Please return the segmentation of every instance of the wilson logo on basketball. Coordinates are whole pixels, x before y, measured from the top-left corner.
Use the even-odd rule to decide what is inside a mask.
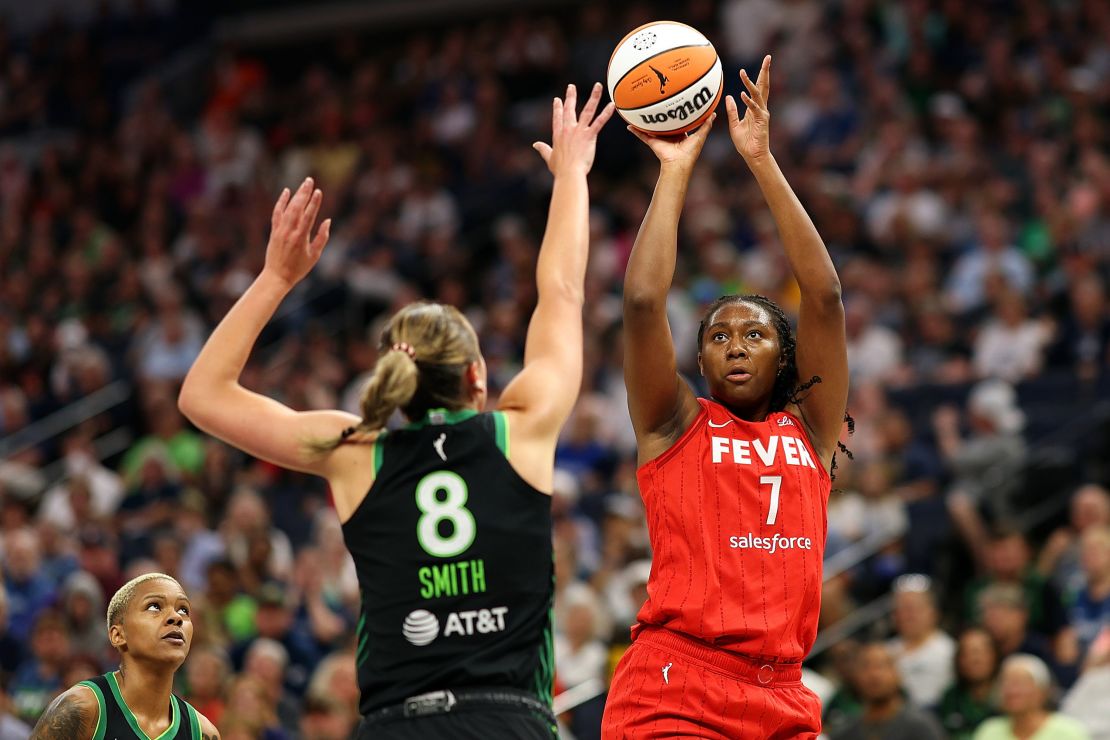
[[[703,87],[698,93],[684,103],[665,112],[650,114],[640,114],[640,117],[645,124],[655,124],[664,123],[670,120],[684,121],[697,114],[703,109],[714,99],[712,93],[708,87]]]

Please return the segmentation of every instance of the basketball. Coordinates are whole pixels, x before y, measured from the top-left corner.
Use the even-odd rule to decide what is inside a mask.
[[[671,135],[693,130],[706,120],[719,103],[723,90],[723,76],[721,62],[712,44],[701,32],[687,25],[671,21],[657,21],[638,27],[624,37],[613,52],[608,66],[607,83],[609,94],[622,118],[637,129],[657,135]]]

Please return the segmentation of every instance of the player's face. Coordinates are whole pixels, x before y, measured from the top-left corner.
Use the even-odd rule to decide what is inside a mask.
[[[171,663],[176,667],[184,662],[190,649],[193,632],[190,602],[183,590],[173,582],[162,579],[155,579],[139,585],[127,609],[122,623],[112,627],[113,643],[135,659]]]
[[[769,403],[778,373],[782,366],[780,341],[770,313],[763,306],[747,303],[729,303],[718,309],[708,320],[702,340],[699,365],[713,397],[730,408],[743,412],[763,412],[759,405]]]

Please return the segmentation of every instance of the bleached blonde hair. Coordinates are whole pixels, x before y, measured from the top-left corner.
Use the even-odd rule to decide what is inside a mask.
[[[107,608],[106,623],[108,629],[122,621],[122,616],[130,604],[138,587],[145,582],[161,579],[171,582],[184,590],[180,583],[173,577],[163,573],[155,572],[150,572],[138,576],[125,583],[112,597]]]

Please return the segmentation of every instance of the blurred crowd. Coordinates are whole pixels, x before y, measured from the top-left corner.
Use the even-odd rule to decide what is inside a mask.
[[[195,602],[196,640],[178,688],[231,739],[345,738],[357,718],[353,636],[359,590],[324,483],[253,460],[193,430],[176,411],[176,389],[210,330],[261,269],[272,205],[281,188],[314,175],[336,226],[325,256],[268,327],[242,382],[295,408],[357,408],[358,391],[374,364],[382,318],[420,297],[458,305],[478,329],[495,393],[519,368],[551,178],[529,145],[547,136],[551,96],[602,78],[613,46],[631,27],[666,16],[692,24],[712,38],[726,65],[729,93],[740,92],[734,72],[773,52],[772,148],[826,241],[843,281],[851,366],[854,461],[840,459],[829,512],[828,570],[821,624],[839,637],[812,662],[806,681],[823,696],[829,737],[1005,738],[1009,728],[1051,723],[1054,738],[1110,737],[1110,495],[1106,428],[1082,426],[1110,395],[1110,141],[1110,4],[1093,0],[964,3],[954,0],[691,0],[680,6],[595,2],[561,13],[500,16],[384,35],[364,28],[257,50],[197,41],[206,61],[193,69],[170,64],[188,9],[149,11],[141,2],[80,27],[57,21],[26,38],[0,27],[0,440],[10,440],[92,393],[124,384],[126,400],[7,453],[0,463],[0,738],[21,738],[59,689],[114,666],[103,625],[106,598],[131,575],[154,569],[178,576]],[[650,561],[621,372],[620,280],[657,173],[652,156],[615,121],[603,134],[591,182],[591,251],[586,300],[586,373],[580,401],[559,445],[554,499],[558,689],[606,683],[644,596]],[[799,298],[759,191],[721,131],[710,137],[688,195],[670,315],[682,371],[697,385],[695,335],[702,308],[722,293],[762,292],[794,313]],[[1082,431],[1061,468],[1036,478],[1028,467],[1045,440],[1072,425]],[[568,737],[597,738],[603,694],[562,715]],[[862,605],[892,605],[843,633],[834,631]],[[1049,512],[1032,526],[1025,514],[1047,502]]]

